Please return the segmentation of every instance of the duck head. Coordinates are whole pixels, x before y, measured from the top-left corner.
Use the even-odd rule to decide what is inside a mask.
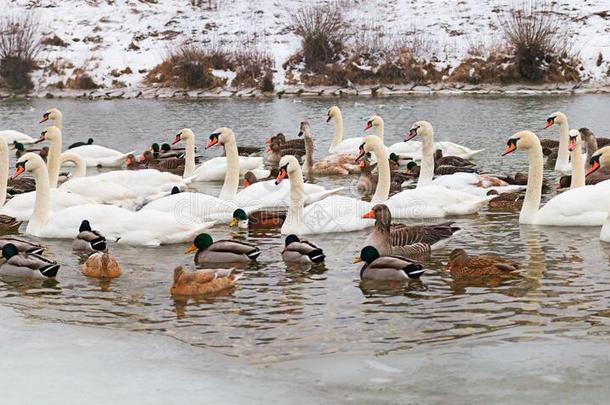
[[[186,249],[185,253],[191,253],[205,250],[213,244],[213,240],[211,236],[206,233],[202,233],[197,236],[194,240],[193,244]]]
[[[353,263],[358,263],[363,261],[369,264],[371,263],[380,257],[380,255],[378,251],[375,247],[371,246],[365,246],[361,251],[360,255],[356,258],[354,259]]]
[[[237,226],[238,228],[247,229],[248,227],[248,217],[246,213],[243,209],[239,208],[233,212],[233,216],[231,222],[230,220],[229,226],[232,227]]]

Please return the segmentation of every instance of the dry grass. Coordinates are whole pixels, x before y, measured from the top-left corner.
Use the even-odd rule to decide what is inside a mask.
[[[0,19],[0,76],[3,80],[4,84],[10,89],[22,91],[31,89],[33,86],[30,76],[31,71],[37,68],[36,59],[41,48],[38,31],[37,22],[31,14],[25,14],[21,15],[5,16]]]
[[[94,90],[100,88],[100,87],[84,70],[79,68],[74,70],[73,77],[67,80],[65,86],[70,89],[77,90]]]

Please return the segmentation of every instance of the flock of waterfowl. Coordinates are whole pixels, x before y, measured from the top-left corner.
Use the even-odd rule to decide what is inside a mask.
[[[62,153],[63,115],[57,108],[44,112],[41,122],[52,122],[36,140],[16,131],[0,131],[0,231],[6,235],[22,232],[41,239],[52,238],[72,239],[74,250],[86,253],[81,269],[85,276],[111,279],[121,275],[120,266],[107,249],[113,243],[147,246],[193,242],[186,252],[193,253],[198,270],[176,267],[171,294],[181,296],[206,294],[233,286],[243,274],[238,265],[255,261],[262,252],[256,245],[236,240],[214,240],[211,234],[215,226],[229,225],[249,229],[278,229],[286,237],[281,256],[286,262],[316,265],[325,261],[324,249],[302,237],[324,233],[349,232],[371,228],[355,262],[365,261],[359,273],[362,279],[393,281],[419,278],[425,270],[421,263],[460,230],[452,221],[428,225],[393,224],[392,219],[424,219],[476,214],[485,207],[497,210],[520,211],[519,223],[566,226],[602,226],[600,239],[610,243],[610,147],[607,139],[596,138],[589,129],[570,129],[565,114],[554,112],[547,119],[545,128],[559,125],[559,141],[539,138],[531,131],[519,131],[509,138],[503,155],[523,150],[529,159],[529,174],[492,174],[483,172],[473,160],[481,151],[450,142],[435,142],[433,126],[427,121],[415,121],[402,142],[384,145],[384,120],[375,114],[366,122],[365,131],[372,129],[376,133],[361,137],[344,138],[342,112],[335,105],[328,110],[327,121],[335,120],[335,131],[327,156],[314,159],[315,140],[308,121],[301,122],[294,140],[280,133],[266,140],[266,146],[239,146],[231,128],[217,128],[208,138],[205,149],[222,146],[222,156],[198,163],[196,135],[187,127],[166,142],[156,143],[138,155],[134,150],[126,153],[98,145],[93,139],[75,143]],[[41,255],[46,247],[29,240],[7,235],[0,239],[3,261],[0,265],[0,273],[55,278],[61,265]],[[454,249],[449,256],[447,266],[453,277],[486,277],[518,272],[519,264],[498,256],[469,256],[464,249]],[[315,176],[353,176],[358,191],[369,196],[371,201],[340,195],[342,188],[330,189],[305,181]],[[540,207],[542,193],[550,188],[543,179],[544,155],[557,171],[566,174],[555,188],[570,186]],[[225,180],[218,197],[193,191],[193,182]],[[14,147],[17,160],[14,172],[9,178],[9,145]],[[115,169],[87,177],[87,167],[107,167]],[[71,173],[61,173],[62,166],[72,165]],[[42,141],[49,143],[41,149],[32,146]]]

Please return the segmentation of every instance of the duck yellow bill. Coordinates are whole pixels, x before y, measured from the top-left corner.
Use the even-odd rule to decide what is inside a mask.
[[[516,145],[512,143],[509,145],[508,145],[502,154],[502,156],[504,156],[516,150]]]
[[[238,222],[236,218],[232,218],[229,224],[230,228],[231,227],[237,226]]]
[[[600,164],[598,161],[594,161],[593,163],[588,170],[587,169],[586,176],[587,176],[598,170],[600,168]]]
[[[186,255],[187,254],[193,253],[197,251],[197,247],[193,244],[192,245],[188,247],[185,251]]]
[[[353,262],[354,264],[362,262],[362,259],[359,257],[355,257],[357,258],[354,258]]]

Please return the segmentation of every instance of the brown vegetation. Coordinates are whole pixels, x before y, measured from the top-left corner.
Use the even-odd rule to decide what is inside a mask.
[[[0,76],[5,86],[13,90],[22,91],[26,91],[32,88],[33,84],[31,80],[30,73],[37,68],[36,59],[40,49],[40,45],[37,24],[31,14],[25,14],[18,16],[7,16],[0,18]]]

